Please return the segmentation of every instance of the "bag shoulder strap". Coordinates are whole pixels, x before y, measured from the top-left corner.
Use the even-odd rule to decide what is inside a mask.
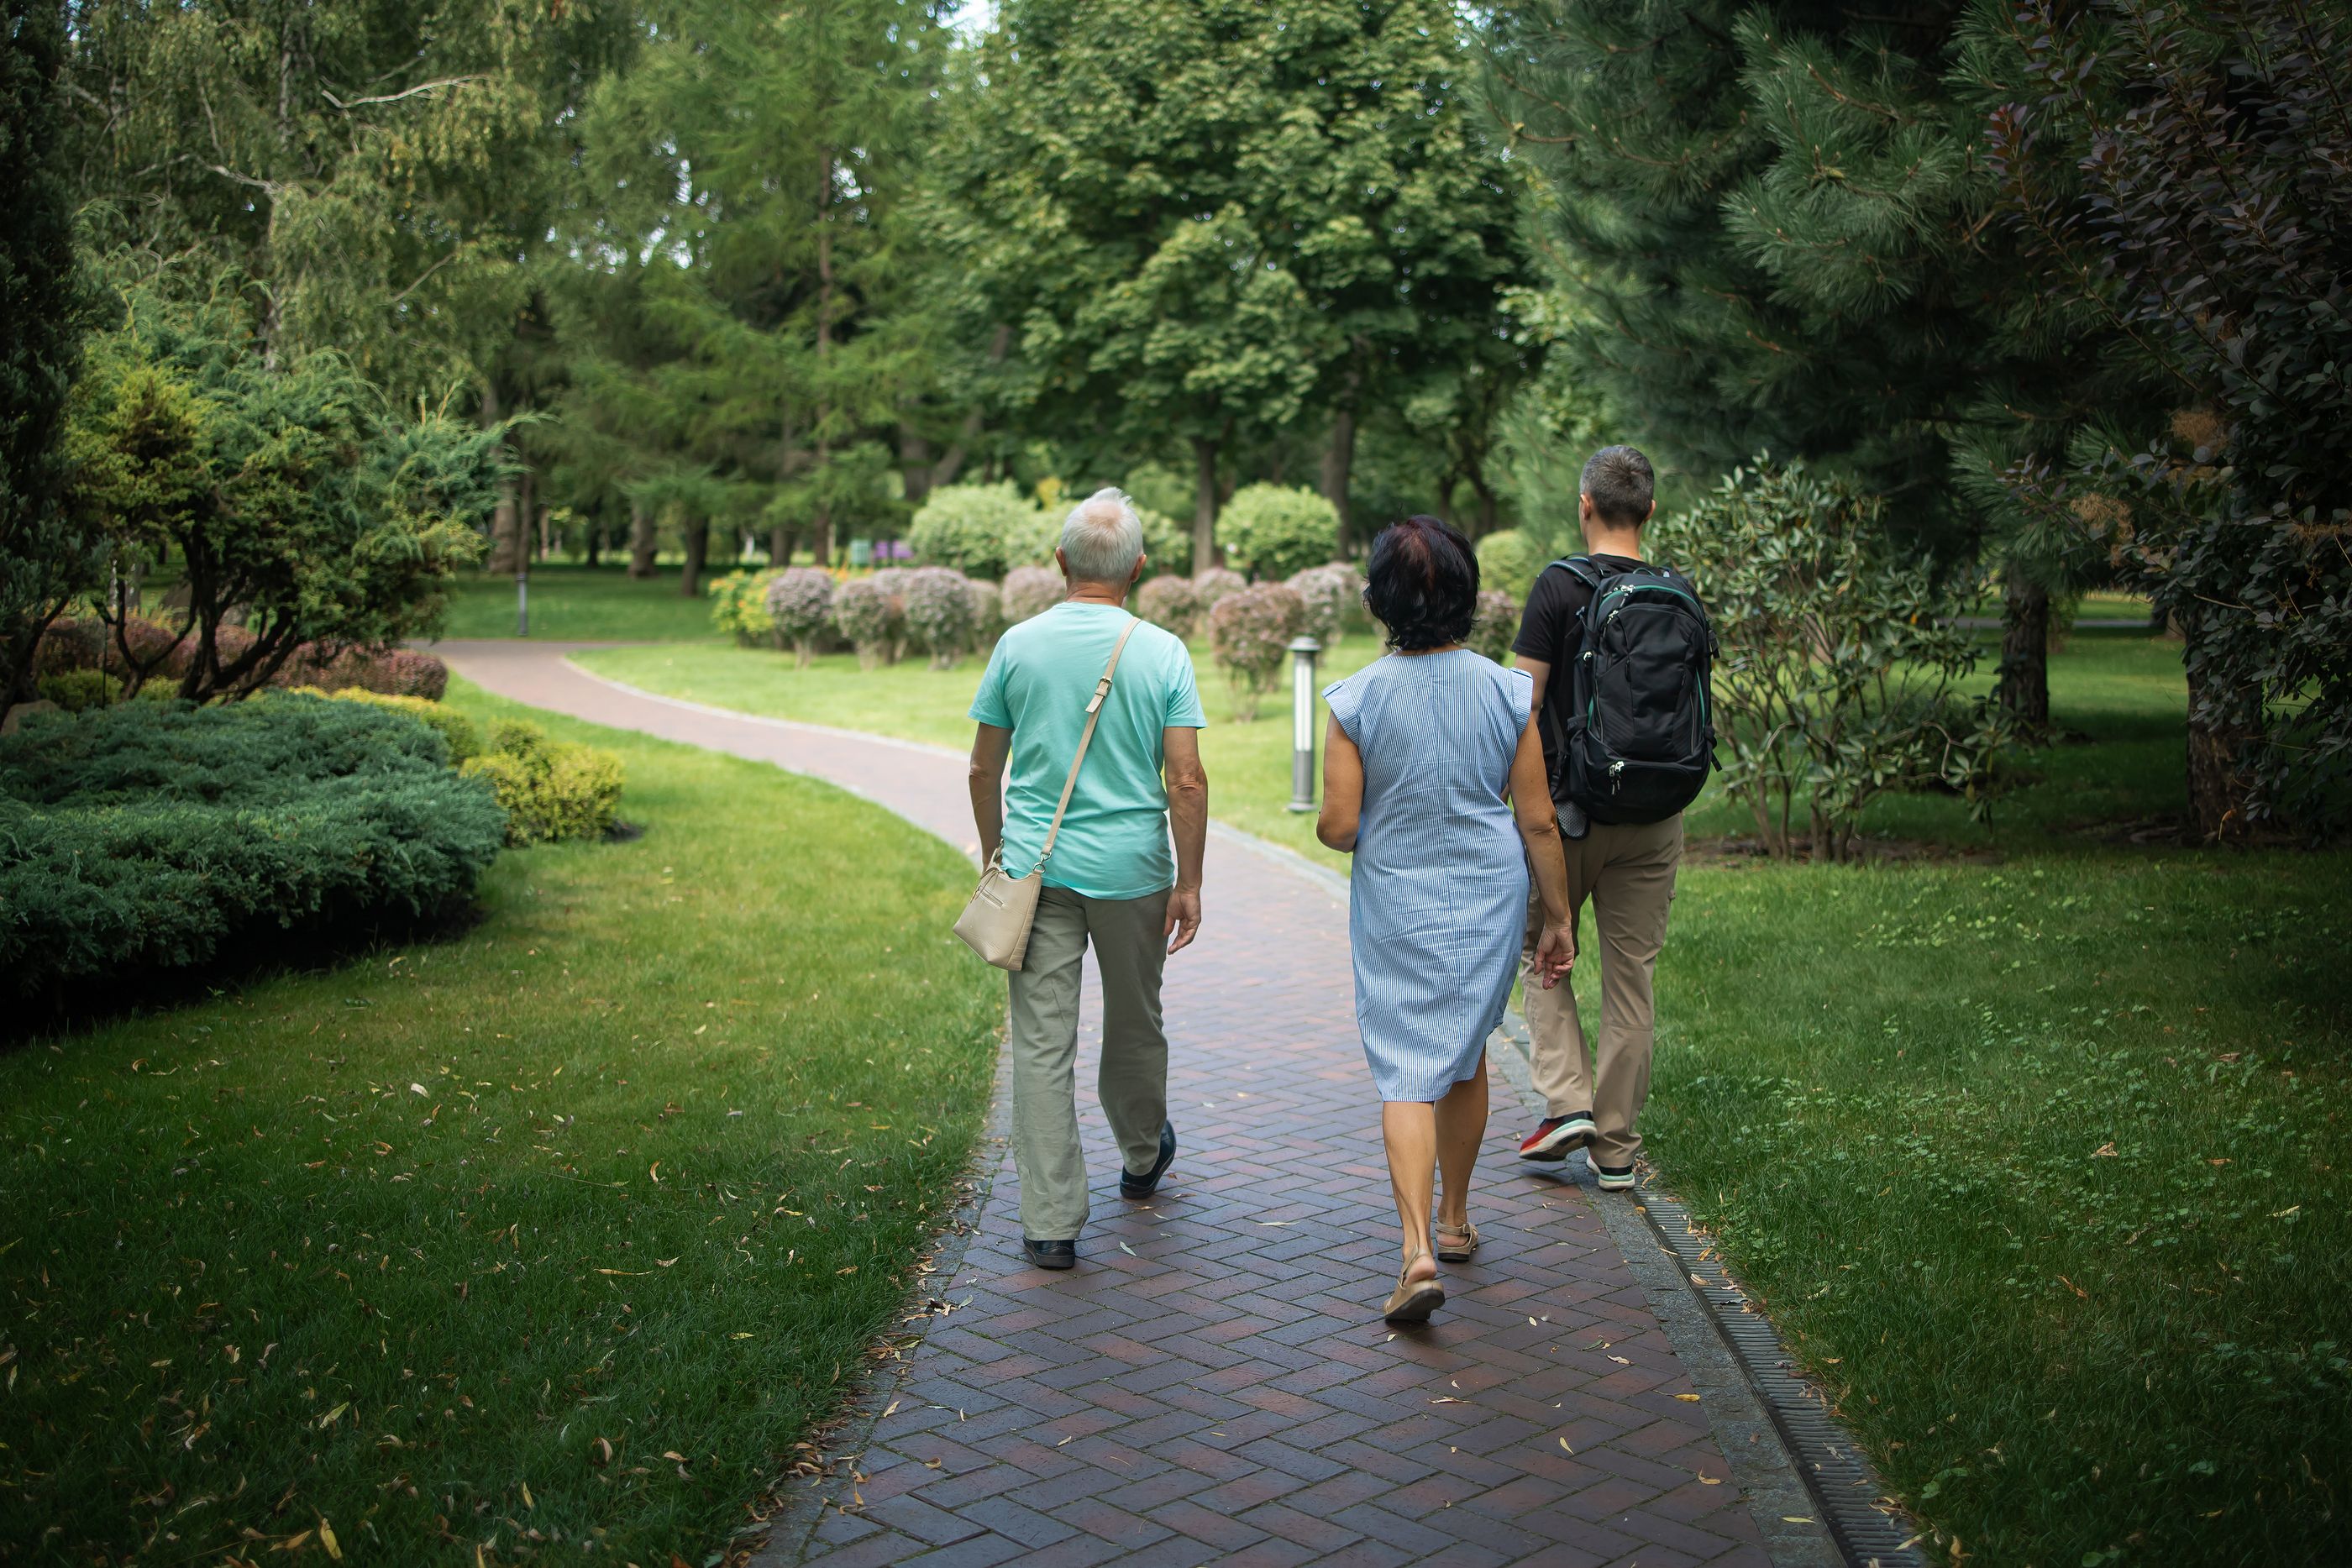
[[[1550,563],[1549,567],[1556,567],[1567,570],[1597,592],[1601,587],[1602,579],[1595,564],[1588,556],[1563,557]]]
[[[1053,852],[1060,827],[1105,702],[1111,688],[1115,672],[1128,641],[1141,621],[1133,616],[1119,634],[1087,708],[1087,716],[1068,775],[1037,862],[1037,870],[1041,872]]]

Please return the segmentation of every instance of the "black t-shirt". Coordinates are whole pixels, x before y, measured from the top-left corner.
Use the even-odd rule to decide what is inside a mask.
[[[1582,618],[1593,591],[1570,570],[1546,567],[1530,591],[1512,653],[1550,664],[1544,706],[1538,723],[1548,769],[1553,765],[1559,733],[1571,701],[1570,664],[1580,650]],[[1644,562],[1618,555],[1596,554],[1589,558],[1601,577],[1642,567]]]

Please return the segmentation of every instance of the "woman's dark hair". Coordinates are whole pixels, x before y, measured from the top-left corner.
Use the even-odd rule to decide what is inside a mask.
[[[1465,641],[1473,629],[1479,585],[1479,568],[1468,539],[1445,521],[1425,515],[1414,515],[1382,530],[1371,544],[1363,601],[1370,613],[1385,627],[1388,645],[1398,651],[1429,650]]]

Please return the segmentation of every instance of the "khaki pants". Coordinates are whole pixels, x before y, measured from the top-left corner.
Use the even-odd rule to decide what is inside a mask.
[[[1100,900],[1051,885],[1043,889],[1023,968],[1010,973],[1009,1046],[1013,1066],[1013,1151],[1020,1181],[1024,1233],[1035,1241],[1076,1239],[1089,1215],[1088,1193],[1075,1102],[1075,1073],[1083,953],[1091,940],[1102,980],[1105,1011],[1097,1095],[1128,1169],[1140,1174],[1156,1164],[1166,1112],[1167,1051],[1160,1010],[1167,892],[1130,900]]]
[[[1593,953],[1580,939],[1581,909],[1588,901],[1593,905],[1601,978],[1601,1019],[1597,1051],[1588,1044],[1569,984],[1546,991],[1528,973],[1542,922],[1542,907],[1531,880],[1523,967],[1524,1009],[1532,1042],[1532,1082],[1554,1116],[1589,1110],[1596,1122],[1589,1158],[1614,1169],[1632,1166],[1641,1145],[1635,1124],[1648,1092],[1654,1040],[1653,975],[1664,942],[1684,840],[1680,814],[1656,824],[1620,825],[1592,823],[1584,840],[1562,839],[1572,917],[1580,925],[1579,969],[1592,962]]]

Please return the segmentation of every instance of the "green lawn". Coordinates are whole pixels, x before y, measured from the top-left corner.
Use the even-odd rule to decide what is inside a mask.
[[[1709,1225],[1906,1501],[1982,1563],[2312,1562],[2352,1542],[2332,1498],[2352,1496],[2352,1196],[2341,1173],[2352,1106],[2351,853],[2222,854],[2119,845],[2114,826],[2180,813],[2183,688],[2179,646],[2137,632],[2082,631],[2052,665],[2055,719],[2078,738],[2025,756],[1989,825],[1949,796],[1888,796],[1871,808],[1866,829],[1916,857],[1900,865],[1789,866],[1705,856],[1687,867],[1660,984],[1661,1043],[1645,1131],[1664,1177]],[[912,664],[867,674],[845,657],[797,672],[787,656],[713,646],[597,650],[582,662],[616,679],[700,701],[962,747],[976,661],[944,674]],[[1255,726],[1231,724],[1227,689],[1196,648],[1213,726],[1203,737],[1216,815],[1313,854],[1308,821],[1289,816],[1287,709],[1277,700]],[[1736,805],[1712,793],[1691,815],[1695,838],[1751,831]],[[1377,651],[1356,637],[1327,666],[1346,674]],[[1598,965],[1576,977],[1591,1019]]]
[[[665,565],[652,580],[632,580],[619,564],[591,568],[568,563],[535,566],[530,574],[529,597],[530,637],[545,641],[707,639],[712,635],[708,597],[680,594],[680,569]],[[441,635],[460,639],[512,638],[516,632],[516,587],[511,576],[469,573],[461,577],[452,592]]]
[[[350,1561],[467,1563],[595,1552],[589,1562],[703,1563],[904,1306],[917,1256],[949,1208],[987,1103],[1002,992],[979,966],[930,963],[970,883],[964,862],[872,806],[770,768],[541,715],[552,732],[619,749],[630,772],[623,815],[646,830],[637,841],[507,852],[485,882],[481,925],[449,941],[376,951],[332,972],[229,985],[209,1001],[0,1056],[0,1285],[9,1301],[0,1493],[0,1556],[51,1562],[257,1563],[326,1525]],[[475,713],[525,712],[458,684],[451,700]]]
[[[602,675],[666,695],[770,716],[878,732],[959,749],[970,747],[974,726],[965,716],[985,661],[974,656],[950,671],[933,671],[921,657],[867,672],[849,654],[820,656],[803,671],[791,654],[713,643],[590,650],[577,662]],[[1264,697],[1253,723],[1236,722],[1236,694],[1202,641],[1192,644],[1197,677],[1211,723],[1201,741],[1214,816],[1341,870],[1348,858],[1325,850],[1313,840],[1313,815],[1290,812],[1293,744],[1286,674],[1280,690]],[[1359,632],[1322,656],[1318,685],[1356,671],[1381,651],[1372,636]]]

